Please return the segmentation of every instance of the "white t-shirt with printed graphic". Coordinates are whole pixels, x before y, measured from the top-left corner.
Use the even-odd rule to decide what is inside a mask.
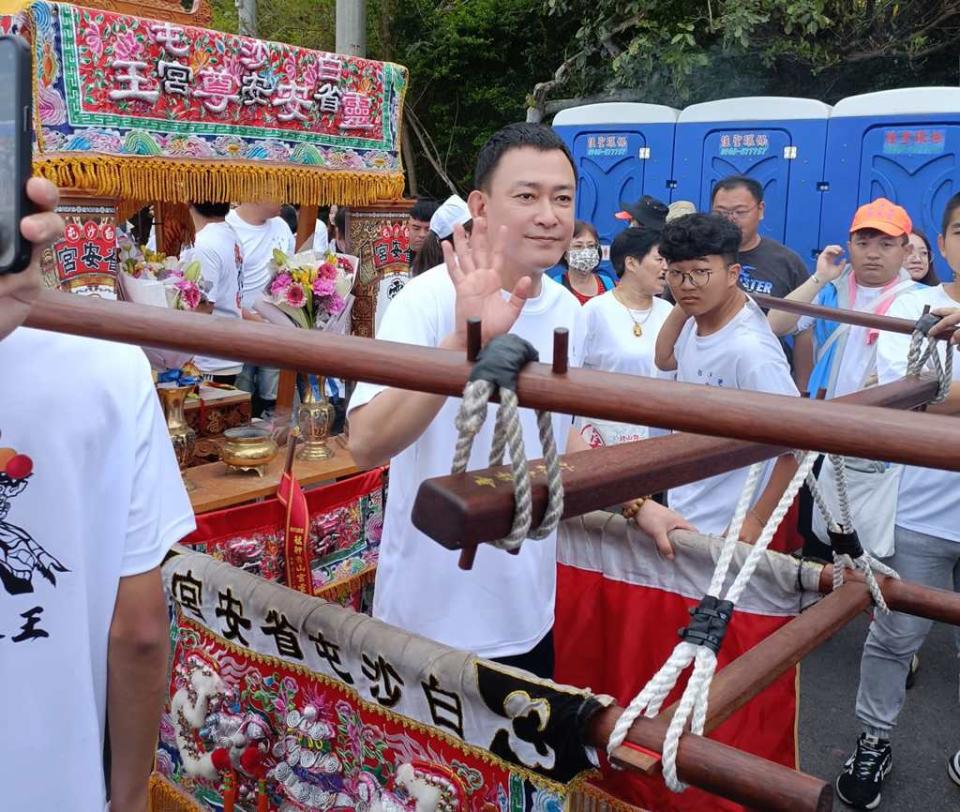
[[[675,345],[678,381],[739,390],[748,390],[790,396],[799,396],[779,341],[773,333],[762,310],[750,298],[732,320],[717,332],[705,337],[698,336],[694,318],[687,321]],[[668,504],[705,534],[721,534],[729,525],[748,473],[749,468],[742,468],[672,489],[668,493]],[[754,495],[754,501],[762,494],[776,461],[771,459],[767,464]]]
[[[199,261],[204,281],[211,285],[206,295],[213,306],[213,316],[241,319],[241,305],[243,289],[243,262],[242,253],[236,233],[227,222],[207,223],[197,234],[194,246],[184,251],[182,257],[183,261]],[[238,373],[243,365],[233,361],[197,355],[194,360],[201,373],[222,375]]]
[[[556,536],[524,543],[518,556],[509,555],[489,545],[479,545],[472,572],[458,569],[458,552],[447,550],[412,526],[411,513],[417,492],[424,479],[449,474],[457,436],[455,421],[461,401],[451,396],[419,439],[391,460],[390,493],[386,508],[374,600],[374,617],[448,645],[472,651],[488,658],[513,655],[531,651],[553,626],[556,582]],[[433,347],[454,331],[455,289],[443,264],[411,279],[386,310],[377,335],[377,339]],[[570,328],[570,364],[578,366],[580,342],[577,325],[580,306],[575,298],[559,284],[543,275],[541,295],[527,301],[511,332],[529,341],[539,352],[541,362],[552,362],[553,330],[558,327]],[[468,470],[487,468],[497,406],[490,405],[486,422],[475,439]],[[527,458],[542,458],[534,411],[521,408],[520,413]],[[360,382],[349,403],[350,412],[374,399],[386,387]],[[553,414],[553,426],[559,451],[564,452],[571,416]]]
[[[901,478],[895,522],[906,529],[944,539],[960,542],[960,473],[905,465]],[[929,305],[931,309],[960,307],[960,302],[952,297],[940,286],[919,286],[899,296],[888,311],[887,315],[916,321],[922,315],[924,306]],[[906,373],[910,336],[881,331],[878,341],[877,360],[879,383],[890,383],[903,377]],[[955,345],[948,350],[954,354],[952,380],[954,388],[960,380],[960,354]],[[942,361],[948,349],[944,341],[937,343]],[[904,414],[905,420],[909,420],[910,414]]]
[[[295,251],[295,237],[286,222],[280,217],[271,218],[261,225],[251,225],[240,217],[235,209],[227,214],[226,221],[234,230],[239,238],[243,260],[242,306],[246,309],[252,309],[263,293],[271,277],[270,265],[274,250],[279,250],[292,257]]]
[[[105,803],[102,754],[106,703],[108,637],[120,578],[154,570],[171,546],[194,529],[194,515],[182,483],[145,356],[139,348],[19,328],[0,343],[0,489],[0,712],[9,736],[0,765],[4,809],[102,811]]]

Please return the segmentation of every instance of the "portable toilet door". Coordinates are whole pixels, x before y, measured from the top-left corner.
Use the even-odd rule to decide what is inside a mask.
[[[671,170],[674,132],[678,111],[667,106],[639,103],[600,103],[566,109],[554,116],[553,127],[571,150],[579,177],[576,199],[576,216],[593,224],[597,229],[606,259],[611,241],[627,224],[615,218],[623,203],[633,203],[646,193],[665,202],[669,194],[667,184]]]
[[[672,200],[687,199],[695,203],[700,211],[709,211],[713,188],[717,181],[731,175],[745,175],[758,181],[764,189],[765,214],[760,226],[761,235],[785,243],[810,264],[818,245],[820,198],[818,183],[822,177],[827,127],[831,106],[812,99],[777,97],[742,97],[696,104],[684,109],[679,115],[675,139]]]
[[[836,104],[831,115],[828,131],[824,202],[821,218],[821,244],[846,244],[849,224],[857,207],[881,195],[905,208],[914,223],[934,245],[940,232],[943,210],[950,197],[960,190],[960,87],[927,87],[890,90],[845,98]],[[942,280],[951,278],[948,267],[934,246],[935,269]]]

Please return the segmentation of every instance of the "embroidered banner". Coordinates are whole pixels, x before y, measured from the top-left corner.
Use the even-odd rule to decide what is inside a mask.
[[[0,28],[17,29],[32,43],[35,56],[35,117],[37,170],[67,185],[102,194],[142,200],[255,199],[276,191],[274,199],[308,203],[329,200],[352,205],[401,196],[403,183],[399,144],[402,104],[407,80],[405,68],[397,65],[256,40],[194,27],[61,4],[34,2],[19,20],[7,18]]]
[[[225,785],[248,808],[255,807],[257,794],[271,809],[328,810],[453,810],[469,812],[546,812],[563,809],[564,797],[591,769],[590,753],[580,739],[589,718],[610,699],[548,682],[407,633],[344,608],[299,594],[197,553],[173,556],[163,567],[165,585],[174,605],[172,673],[168,711],[162,722],[157,769],[205,804],[220,809]]]
[[[375,469],[327,486],[307,491],[305,495],[308,518],[307,544],[299,554],[309,565],[299,585],[289,582],[287,556],[284,541],[287,516],[286,508],[279,498],[197,516],[197,530],[183,541],[184,545],[269,580],[277,581],[300,591],[360,609],[365,608],[364,593],[375,577],[382,527],[386,477],[385,469]]]

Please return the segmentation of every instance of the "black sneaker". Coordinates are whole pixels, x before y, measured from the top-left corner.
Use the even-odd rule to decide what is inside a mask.
[[[920,662],[918,654],[914,654],[911,658],[908,673],[906,679],[906,689],[909,690],[914,686],[919,668]]]
[[[838,795],[843,802],[856,809],[874,810],[880,805],[882,782],[892,768],[892,751],[889,741],[861,734],[858,740],[855,752],[845,763],[843,771],[836,780],[836,787]]]
[[[951,756],[948,760],[948,773],[951,779],[955,784],[960,785],[960,750]]]

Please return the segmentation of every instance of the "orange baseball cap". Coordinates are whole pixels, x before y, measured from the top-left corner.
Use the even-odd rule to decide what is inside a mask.
[[[912,221],[906,210],[885,198],[880,197],[860,207],[856,212],[850,227],[850,233],[865,229],[874,229],[890,236],[898,237],[912,232]]]

